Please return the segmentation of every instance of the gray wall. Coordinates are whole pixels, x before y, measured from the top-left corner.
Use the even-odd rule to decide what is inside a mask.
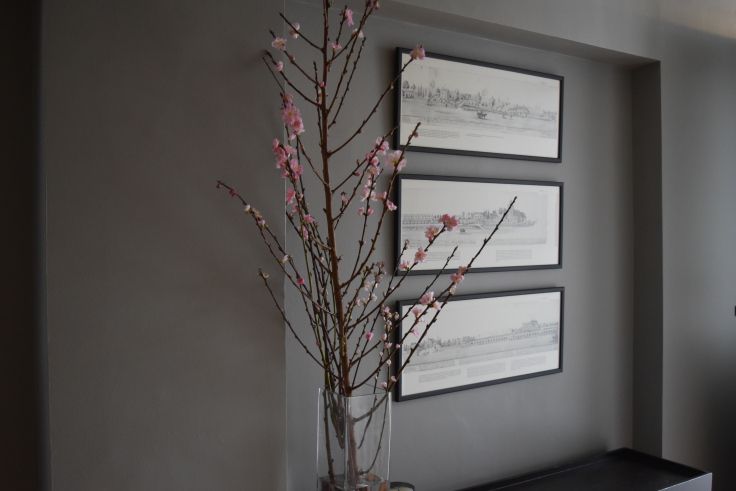
[[[565,182],[563,270],[471,274],[460,289],[465,293],[552,286],[566,286],[564,370],[562,374],[394,404],[391,478],[410,481],[423,491],[453,489],[564,462],[585,455],[632,444],[633,236],[631,129],[631,76],[626,69],[562,55],[513,46],[461,34],[378,18],[365,31],[370,42],[353,92],[360,95],[343,123],[359,121],[393,72],[393,48],[423,42],[429,50],[565,75],[564,142],[562,165],[504,160],[411,153],[406,172],[472,176],[553,180]],[[320,378],[298,346],[287,338],[287,391],[289,474],[289,489],[300,490],[313,478],[316,391]],[[351,155],[361,155],[375,137],[391,126],[392,103],[388,103]],[[317,8],[291,1],[286,11],[306,29],[319,24]],[[355,248],[357,223],[345,223],[340,231],[340,251],[348,257]],[[399,299],[418,295],[425,280],[413,277]],[[388,227],[379,248],[389,263],[392,234]],[[291,314],[300,319],[300,307],[287,288],[287,301]],[[336,162],[350,162],[350,152]],[[301,60],[310,52],[303,50],[296,54]]]
[[[736,400],[730,388],[736,376],[733,352],[736,341],[734,302],[736,295],[736,260],[733,255],[736,239],[733,218],[736,207],[736,193],[731,192],[736,172],[734,161],[736,122],[734,107],[736,68],[736,27],[732,2],[725,0],[628,0],[614,3],[604,0],[563,0],[553,3],[542,0],[501,0],[464,2],[461,12],[439,0],[398,0],[389,3],[405,10],[427,9],[429,17],[458,25],[484,23],[491,33],[499,26],[520,29],[550,37],[661,60],[662,154],[663,357],[662,372],[662,455],[714,471],[714,489],[725,490],[736,489],[736,477],[729,458],[734,454],[734,415]]]
[[[282,327],[256,277],[256,266],[267,261],[241,209],[215,186],[217,177],[234,183],[282,231],[279,212],[284,194],[271,162],[270,140],[279,130],[275,93],[258,57],[269,41],[263,25],[276,23],[277,1],[254,9],[251,3],[238,1],[142,0],[109,3],[91,0],[45,1],[43,16],[43,149],[47,186],[48,334],[50,389],[51,478],[53,491],[131,490],[280,489],[285,476],[284,429],[284,341]]]

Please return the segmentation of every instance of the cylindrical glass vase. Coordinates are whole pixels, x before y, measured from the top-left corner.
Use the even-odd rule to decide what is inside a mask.
[[[389,469],[391,422],[391,407],[390,394],[383,391],[375,394],[359,395],[347,397],[319,388],[318,396],[317,491],[389,491]]]

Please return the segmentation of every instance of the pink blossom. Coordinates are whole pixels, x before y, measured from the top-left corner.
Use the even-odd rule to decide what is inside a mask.
[[[414,60],[424,60],[425,58],[425,50],[422,45],[417,45],[411,52],[411,58]]]
[[[439,311],[442,308],[442,304],[438,301],[434,301],[432,304],[432,308]]]
[[[368,171],[372,176],[376,176],[380,174],[381,170],[379,166],[375,166],[371,165],[370,167],[369,165]]]
[[[410,269],[411,265],[408,261],[402,261],[399,266],[399,269],[403,271],[406,271]]]
[[[309,233],[307,227],[304,225],[302,225],[301,230],[301,235],[303,239],[307,240],[309,237]]]
[[[368,342],[370,342],[374,336],[374,333],[372,331],[365,333],[365,337]]]
[[[380,385],[384,390],[387,389],[388,385],[389,384],[385,381],[382,381]]]
[[[370,207],[360,207],[358,210],[359,215],[368,216],[369,216],[373,215],[374,211],[374,209]]]
[[[411,311],[415,318],[418,318],[422,316],[424,312],[424,308],[423,308],[419,306],[415,306]]]
[[[345,8],[344,13],[344,17],[346,21],[348,26],[352,26],[354,25],[353,12],[350,8]]]
[[[335,42],[332,42],[330,45],[333,51],[336,52],[341,50],[342,48],[342,47],[339,43]]]
[[[457,271],[458,272],[451,274],[451,279],[452,283],[456,285],[460,283],[464,280],[464,275],[467,271],[467,267],[463,266],[460,266]]]
[[[386,155],[387,152],[389,148],[389,143],[384,138],[380,137],[376,140],[376,152],[382,155]]]
[[[271,45],[273,48],[284,51],[286,48],[286,39],[281,37],[277,37],[272,41]]]
[[[423,262],[426,258],[427,256],[427,252],[421,247],[416,250],[414,258],[415,262],[419,263]]]
[[[298,135],[304,132],[304,125],[301,113],[298,107],[293,104],[293,98],[288,94],[284,96],[283,107],[281,113],[282,120],[289,128],[294,133],[290,137],[292,140],[294,135]]]
[[[395,167],[397,171],[401,171],[405,167],[406,163],[406,159],[403,155],[403,152],[399,150],[394,150],[389,157],[389,160],[393,167]]]
[[[376,195],[376,199],[381,201],[385,201],[387,198],[387,192],[385,191]]]
[[[297,282],[296,280],[297,285],[302,286],[305,284],[305,280],[300,276],[298,277],[297,278]]]
[[[388,198],[385,202],[386,206],[389,211],[395,211],[397,208],[397,206],[389,199]]]
[[[392,362],[389,358],[388,361],[387,359],[385,363],[387,366],[391,366]]]
[[[285,203],[290,204],[294,202],[296,196],[296,192],[293,188],[289,188],[286,192],[285,197]]]
[[[300,23],[296,22],[292,24],[293,28],[290,28],[290,34],[292,38],[296,39],[299,37]]]
[[[316,222],[316,221],[312,215],[310,214],[306,214],[304,217],[304,221],[309,224],[312,224]]]
[[[425,231],[425,236],[429,241],[433,241],[438,234],[439,232],[439,228],[435,226],[428,226],[426,230]]]
[[[426,293],[420,298],[419,302],[423,305],[427,305],[432,304],[435,300],[434,292],[431,291]]]
[[[278,72],[282,72],[284,68],[284,65],[283,61],[279,61],[275,63],[275,70]]]
[[[348,196],[345,192],[341,192],[341,201],[343,205],[343,206],[347,205],[349,200]]]
[[[454,216],[447,214],[443,214],[440,220],[446,228],[448,231],[452,231],[453,229],[459,225],[459,220]]]
[[[356,34],[359,39],[363,39],[364,38],[364,34],[362,30],[359,31],[357,28],[353,30],[353,33],[355,36]]]
[[[298,178],[302,175],[303,171],[303,168],[296,159],[292,159],[290,162],[290,168],[294,178]]]

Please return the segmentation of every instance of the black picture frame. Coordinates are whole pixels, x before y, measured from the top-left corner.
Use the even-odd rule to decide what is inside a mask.
[[[564,286],[530,289],[492,292],[466,295],[457,295],[450,298],[448,305],[452,302],[461,302],[469,300],[486,299],[552,293],[559,293],[559,327],[557,343],[558,347],[557,368],[549,369],[496,379],[448,387],[409,394],[402,394],[405,373],[398,377],[393,391],[394,401],[399,402],[484,387],[534,378],[563,372],[565,290]],[[393,363],[394,376],[403,362],[403,349],[398,349],[395,353]],[[405,307],[410,307],[416,304],[418,300],[401,300],[396,303],[396,312],[401,313]],[[403,323],[396,327],[394,341],[399,344],[403,336]],[[441,322],[443,313],[440,313],[437,323]],[[433,325],[430,331],[437,326]],[[412,366],[410,361],[408,367]]]
[[[564,76],[516,67],[434,53],[427,52],[425,57],[516,73],[554,80],[559,82],[559,114],[557,132],[557,157],[550,157],[517,153],[509,153],[471,150],[421,145],[421,137],[422,129],[419,130],[420,137],[407,150],[411,151],[468,156],[485,157],[553,163],[562,163],[564,83]],[[403,73],[401,75],[402,61],[402,56],[411,52],[408,48],[396,47],[395,73],[398,78],[394,95],[394,125],[397,129],[394,134],[394,147],[404,149],[407,135],[403,135],[401,131],[401,114]]]
[[[441,269],[419,269],[415,268],[411,271],[402,271],[399,267],[404,239],[402,232],[403,207],[405,199],[403,189],[405,181],[417,180],[477,183],[518,185],[523,186],[534,186],[557,187],[559,191],[558,232],[558,250],[556,263],[506,266],[482,266],[477,263],[471,268],[470,273],[553,269],[561,269],[563,259],[563,239],[564,183],[556,181],[528,180],[473,177],[445,176],[418,174],[398,174],[395,185],[394,198],[398,208],[394,218],[394,254],[395,274],[412,275],[440,274]],[[453,273],[455,268],[448,266],[446,273]],[[494,244],[492,239],[489,246]]]

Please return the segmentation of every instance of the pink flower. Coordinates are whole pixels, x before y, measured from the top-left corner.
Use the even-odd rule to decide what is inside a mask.
[[[310,214],[306,214],[304,217],[304,221],[309,224],[312,224],[316,222],[316,221],[312,215]]]
[[[426,230],[425,231],[425,236],[430,242],[433,241],[438,234],[439,232],[439,228],[435,226],[428,226]]]
[[[417,45],[411,52],[411,59],[416,60],[423,60],[425,57],[425,50],[422,45]]]
[[[303,168],[298,162],[295,158],[290,161],[290,168],[294,178],[298,179],[303,173]]]
[[[284,98],[284,104],[281,113],[282,121],[287,125],[294,135],[298,135],[304,132],[304,125],[300,110],[293,103],[293,98],[287,94]],[[293,135],[289,137],[292,139]]]
[[[291,25],[293,26],[290,30],[290,34],[292,38],[296,39],[299,37],[300,23],[296,22]]]
[[[399,150],[396,150],[389,155],[389,160],[393,167],[395,167],[397,171],[401,171],[405,167],[406,163],[406,158],[403,157],[403,152]]]
[[[374,333],[372,331],[365,333],[365,337],[368,342],[370,342],[374,336]]]
[[[283,61],[279,61],[275,63],[275,70],[278,72],[282,72],[284,68],[284,65]]]
[[[395,376],[391,376],[390,379],[392,383],[396,383],[397,382],[397,378]]]
[[[434,292],[430,291],[431,292],[428,292],[423,295],[422,296],[419,301],[421,305],[427,305],[432,304],[435,300]]]
[[[343,205],[343,206],[347,205],[349,200],[348,196],[345,192],[341,192],[341,201]]]
[[[305,284],[305,280],[301,277],[299,277],[301,276],[297,277],[297,285],[302,286]]]
[[[456,285],[460,283],[464,280],[464,275],[467,271],[467,267],[463,266],[460,266],[457,271],[458,272],[451,274],[451,279],[452,283]]]
[[[426,258],[427,256],[427,252],[423,249],[421,247],[416,250],[414,258],[415,262],[419,263],[423,262]]]
[[[360,207],[358,210],[359,215],[368,216],[369,216],[373,215],[374,211],[374,209],[369,207]]]
[[[384,138],[380,137],[376,139],[376,152],[382,155],[386,155],[387,152],[389,148],[389,143]]]
[[[399,266],[399,269],[403,271],[408,271],[411,266],[411,264],[407,261],[402,261]]]
[[[442,304],[438,301],[434,301],[432,304],[432,308],[439,311],[442,307]]]
[[[385,381],[381,382],[380,386],[385,390],[387,389],[388,385],[389,384]]]
[[[277,37],[272,41],[271,45],[273,48],[284,51],[286,48],[286,39],[281,37]]]
[[[344,13],[344,17],[346,21],[348,26],[353,26],[354,24],[353,16],[353,12],[350,8],[345,8]]]
[[[389,211],[395,211],[397,208],[397,206],[389,199],[388,198],[385,202],[386,206]]]
[[[447,214],[443,214],[440,220],[446,228],[448,231],[452,231],[453,229],[459,225],[459,220],[454,216]]]
[[[285,203],[290,204],[294,202],[296,196],[296,192],[293,188],[289,188],[286,192],[285,197]]]
[[[339,43],[335,42],[332,42],[330,46],[334,52],[340,51],[342,48],[342,47]]]
[[[302,238],[306,240],[307,239],[309,238],[309,234],[308,230],[306,226],[302,225],[301,230],[301,234]]]
[[[364,34],[362,30],[360,30],[359,32],[357,28],[353,30],[353,33],[355,36],[356,34],[359,39],[363,39],[364,38]]]

